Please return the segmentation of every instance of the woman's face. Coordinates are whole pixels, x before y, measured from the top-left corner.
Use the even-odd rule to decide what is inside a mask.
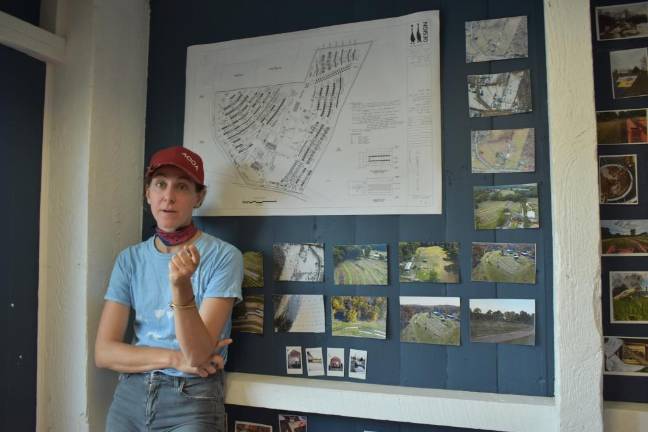
[[[204,197],[205,191],[197,192],[195,183],[180,169],[173,166],[162,166],[154,172],[152,179],[146,189],[146,199],[151,208],[152,214],[157,223],[158,228],[167,232],[172,232],[191,223],[192,213],[193,208],[198,207]]]

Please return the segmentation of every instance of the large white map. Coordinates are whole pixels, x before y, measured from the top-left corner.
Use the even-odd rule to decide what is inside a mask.
[[[314,215],[337,214],[439,214],[442,206],[439,37],[438,11],[430,11],[396,18],[356,23],[276,35],[188,47],[184,145],[203,155],[208,194],[197,215]]]

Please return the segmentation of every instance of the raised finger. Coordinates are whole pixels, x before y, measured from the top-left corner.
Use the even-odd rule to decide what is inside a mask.
[[[188,246],[187,249],[188,252],[192,262],[197,266],[200,262],[200,254],[196,246],[192,244],[192,245]]]
[[[219,350],[220,349],[231,344],[233,341],[234,340],[230,338],[226,338],[226,339],[219,340],[215,348]]]

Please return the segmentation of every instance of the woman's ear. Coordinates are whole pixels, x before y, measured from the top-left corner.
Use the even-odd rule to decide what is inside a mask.
[[[201,190],[198,195],[198,200],[196,206],[195,204],[194,208],[198,208],[201,207],[202,204],[206,195],[207,190],[205,189]]]
[[[149,186],[147,184],[144,189],[144,194],[147,204],[151,205],[150,198],[149,190],[150,190]]]

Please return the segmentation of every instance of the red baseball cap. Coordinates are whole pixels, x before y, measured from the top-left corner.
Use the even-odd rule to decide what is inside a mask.
[[[175,166],[184,172],[196,183],[204,186],[204,171],[202,158],[194,152],[182,146],[170,147],[160,150],[153,154],[146,170],[146,177],[152,175],[155,170],[162,166],[167,165]]]

